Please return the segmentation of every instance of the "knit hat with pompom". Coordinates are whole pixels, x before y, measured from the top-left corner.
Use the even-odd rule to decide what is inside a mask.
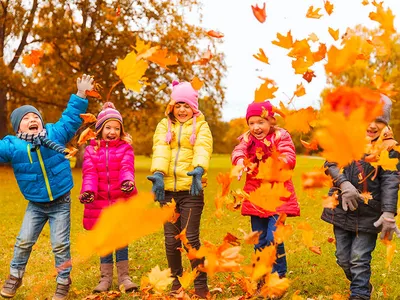
[[[95,128],[97,132],[101,131],[105,123],[108,121],[114,120],[120,122],[123,130],[123,120],[121,115],[112,102],[105,102],[102,108],[102,111],[98,114],[97,119],[97,121],[95,125]]]

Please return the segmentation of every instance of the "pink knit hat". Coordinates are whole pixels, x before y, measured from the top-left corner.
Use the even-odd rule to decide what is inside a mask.
[[[269,101],[265,101],[263,102],[253,102],[248,106],[246,114],[246,120],[248,123],[249,118],[253,116],[259,116],[265,118],[269,116],[269,117],[273,117],[274,115],[274,108],[270,102]]]
[[[95,125],[96,132],[100,132],[107,121],[114,120],[120,122],[123,130],[123,120],[121,115],[117,109],[116,111],[114,104],[111,102],[105,102],[102,108],[102,111],[98,114],[97,121]]]
[[[190,138],[191,145],[194,145],[196,138],[196,117],[201,114],[198,108],[198,91],[192,87],[191,82],[183,82],[179,83],[179,81],[174,80],[172,83],[172,87],[171,100],[168,105],[165,114],[168,116],[169,113],[173,111],[173,108],[176,103],[184,103],[188,104],[191,108],[193,112],[193,123],[192,134]],[[172,120],[168,119],[168,131],[166,137],[166,142],[170,143],[172,138],[171,127],[171,121]]]

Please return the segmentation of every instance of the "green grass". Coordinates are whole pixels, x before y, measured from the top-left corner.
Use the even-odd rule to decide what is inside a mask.
[[[308,250],[302,242],[301,231],[295,230],[289,241],[285,243],[288,261],[290,287],[284,299],[291,299],[294,292],[298,290],[304,299],[332,299],[332,294],[348,295],[348,283],[340,268],[336,265],[333,244],[327,242],[328,237],[333,237],[332,226],[320,220],[322,195],[326,194],[326,189],[304,191],[301,187],[301,173],[321,166],[323,161],[317,158],[299,157],[295,171],[294,181],[301,208],[301,217],[289,218],[286,222],[295,228],[299,222],[307,222],[314,228],[314,244],[321,246],[322,254],[317,255]],[[20,193],[11,169],[6,167],[0,167],[0,179],[2,183],[2,195],[0,199],[0,264],[0,285],[4,283],[9,271],[9,265],[13,252],[13,246],[20,227],[27,203]],[[219,188],[215,179],[219,172],[227,172],[230,168],[229,156],[224,155],[214,155],[211,162],[208,185],[205,192],[206,204],[201,227],[201,240],[206,240],[219,245],[228,231],[240,238],[239,228],[250,232],[250,220],[236,212],[226,211],[221,220],[214,217],[214,198]],[[47,224],[32,252],[21,287],[14,299],[50,299],[55,289],[54,257],[51,248],[49,236],[49,229]],[[89,295],[99,279],[99,258],[94,257],[84,262],[79,261],[76,246],[77,236],[83,232],[82,223],[83,208],[77,199],[81,183],[81,169],[73,169],[75,186],[72,192],[72,220],[71,231],[73,266],[72,276],[73,284],[69,299],[82,299]],[[163,269],[167,267],[164,249],[162,229],[160,231],[129,244],[130,274],[137,281],[153,267],[158,265]],[[396,253],[390,269],[385,268],[386,248],[378,241],[372,264],[372,279],[375,289],[372,299],[384,299],[385,288],[389,299],[400,298],[400,261],[398,254]],[[226,299],[230,297],[244,295],[240,288],[231,283],[231,274],[223,273],[209,279],[210,288],[223,287],[226,292],[217,295],[217,299]],[[136,178],[138,189],[142,191],[149,191],[151,187],[150,182],[146,180],[151,161],[148,157],[136,157]],[[253,247],[244,244],[242,251],[246,258],[244,264],[249,263]],[[184,258],[185,269],[189,267],[188,259]],[[232,188],[240,187],[242,183],[234,183]],[[113,289],[117,289],[115,277]],[[126,295],[120,299],[129,299]]]

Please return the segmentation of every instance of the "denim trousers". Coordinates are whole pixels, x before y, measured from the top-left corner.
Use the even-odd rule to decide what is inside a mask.
[[[24,217],[22,225],[14,247],[14,251],[13,258],[10,265],[10,274],[18,278],[22,278],[32,250],[33,245],[35,244],[45,224],[49,221],[50,231],[50,236],[52,248],[55,258],[55,266],[58,273],[57,282],[61,284],[65,284],[69,283],[69,278],[71,270],[70,239],[70,211],[71,203],[70,192],[50,202],[42,203],[33,202],[29,201]]]
[[[164,224],[164,232],[166,253],[168,265],[171,270],[172,276],[176,278],[173,283],[175,285],[180,285],[177,277],[182,275],[183,271],[181,253],[180,249],[182,246],[181,240],[175,238],[186,226],[186,236],[191,247],[198,249],[200,248],[200,225],[201,217],[204,205],[204,196],[203,192],[198,196],[194,196],[190,195],[189,191],[183,191],[175,192],[165,191],[165,201],[160,201],[161,205],[171,202],[172,198],[176,201],[176,210],[180,215],[176,223],[172,223],[168,222]],[[207,274],[204,272],[200,272],[194,281],[194,289],[208,289],[207,284]],[[193,269],[204,262],[204,258],[191,260],[191,267]]]
[[[260,231],[262,232],[259,238],[259,242],[254,247],[255,251],[260,251],[274,242],[274,238],[273,234],[276,229],[276,222],[279,216],[280,215],[274,215],[266,218],[262,218],[257,216],[251,216],[251,221],[252,231]],[[275,262],[273,266],[272,273],[277,272],[281,276],[285,276],[287,272],[287,263],[284,245],[283,243],[277,245],[277,257]]]
[[[116,262],[118,262],[128,260],[128,246],[115,250]],[[102,264],[109,263],[113,264],[113,253],[109,253],[111,254],[101,257],[100,256],[100,261]]]
[[[357,232],[348,231],[334,225],[334,233],[336,241],[336,253],[337,263],[343,270],[346,276],[350,281],[350,288],[351,296],[358,296],[364,299],[370,299],[370,285],[372,253],[376,245],[377,233]]]

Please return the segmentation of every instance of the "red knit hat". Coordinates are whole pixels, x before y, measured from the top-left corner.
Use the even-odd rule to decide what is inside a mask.
[[[105,102],[103,106],[102,111],[98,114],[97,121],[95,125],[95,128],[97,132],[99,132],[107,121],[114,120],[120,122],[123,130],[123,120],[121,115],[117,109],[116,111],[114,104],[111,102]]]
[[[274,115],[274,109],[272,105],[269,101],[264,101],[266,102],[253,102],[248,106],[246,114],[246,120],[248,123],[248,119],[253,116],[259,116],[265,118],[269,116],[269,117],[273,117]]]

